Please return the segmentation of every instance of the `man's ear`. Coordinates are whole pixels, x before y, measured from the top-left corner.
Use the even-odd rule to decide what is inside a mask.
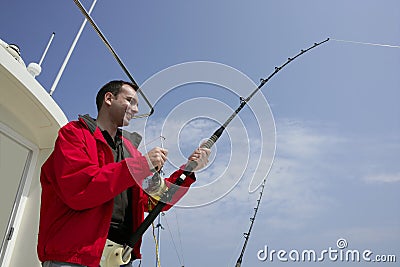
[[[106,105],[110,106],[111,104],[112,99],[114,99],[114,94],[113,96],[112,92],[107,92],[104,96],[104,101]]]

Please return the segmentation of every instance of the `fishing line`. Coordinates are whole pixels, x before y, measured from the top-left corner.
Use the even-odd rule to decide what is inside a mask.
[[[340,39],[330,38],[330,40],[338,42],[342,42],[349,43],[358,44],[374,46],[386,47],[393,48],[400,48],[400,45],[396,45],[382,44],[374,43],[364,42],[348,40],[344,40]]]
[[[181,233],[179,223],[178,216],[176,211],[174,211],[175,214],[177,227],[178,231],[178,235],[180,246],[181,251],[182,255],[182,266],[186,265],[184,263],[184,254],[182,242]]]
[[[164,141],[167,139],[163,136],[159,136],[157,137],[153,139],[152,139],[146,143],[141,145],[137,148],[138,150],[149,145],[150,144],[155,142],[159,140],[160,140],[160,144],[163,149],[164,147]]]
[[[183,260],[179,254],[178,249],[177,247],[171,231],[171,227],[169,226],[167,218],[166,217],[164,221],[166,222],[167,228],[171,238],[172,243],[174,248],[179,262],[181,266],[184,266],[183,261]]]

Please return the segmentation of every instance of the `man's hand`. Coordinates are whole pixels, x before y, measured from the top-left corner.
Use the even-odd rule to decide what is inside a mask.
[[[199,148],[198,148],[189,156],[188,160],[197,162],[197,165],[195,169],[193,169],[193,172],[197,171],[205,167],[208,163],[208,159],[211,152],[211,150],[207,148],[203,148],[201,147]]]
[[[167,159],[168,150],[163,148],[157,147],[155,147],[146,154],[145,156],[149,165],[149,169],[153,172],[155,172],[161,169]]]

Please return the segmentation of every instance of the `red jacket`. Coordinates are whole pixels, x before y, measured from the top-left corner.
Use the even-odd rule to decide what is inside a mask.
[[[134,232],[144,219],[144,213],[147,209],[148,197],[138,185],[135,180],[139,183],[152,174],[149,170],[147,160],[128,140],[124,139],[124,143],[131,156],[115,164],[112,152],[98,127],[92,134],[84,120],[80,119],[69,123],[60,129],[53,153],[42,166],[40,180],[42,188],[40,218],[37,252],[40,261],[54,260],[79,264],[91,267],[98,267],[109,229],[113,208],[113,198],[128,188],[132,186],[133,230]],[[194,177],[186,179],[180,190],[174,197],[171,203],[176,203],[194,181]],[[141,258],[140,250],[141,240],[135,244],[133,252],[136,258]],[[177,170],[168,180],[173,183],[183,170]]]

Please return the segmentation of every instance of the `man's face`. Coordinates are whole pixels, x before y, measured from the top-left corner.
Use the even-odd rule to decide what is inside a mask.
[[[118,127],[125,126],[129,125],[129,122],[136,113],[138,113],[138,97],[136,92],[130,85],[124,84],[121,88],[120,92],[117,96],[112,98],[111,103],[110,114],[113,121]]]

